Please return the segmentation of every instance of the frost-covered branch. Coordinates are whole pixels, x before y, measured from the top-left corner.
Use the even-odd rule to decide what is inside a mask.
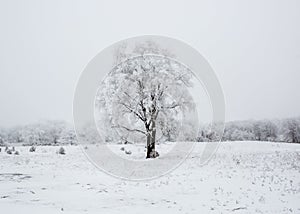
[[[128,131],[133,132],[137,132],[141,133],[145,135],[146,135],[148,134],[144,131],[137,129],[131,129],[127,127],[120,125],[114,125],[116,126],[112,126],[112,128],[122,128]]]

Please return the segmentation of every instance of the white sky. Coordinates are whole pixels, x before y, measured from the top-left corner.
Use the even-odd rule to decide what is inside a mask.
[[[50,0],[46,1],[34,0],[0,0],[0,101],[0,126],[9,126],[28,123],[43,119],[60,119],[72,121],[72,107],[73,93],[80,73],[91,58],[104,48],[115,42],[129,37],[146,34],[155,34],[173,37],[184,41],[196,48],[211,64],[218,76],[225,92],[227,109],[226,120],[273,118],[300,116],[300,95],[299,91],[300,69],[300,1],[259,0],[213,1],[137,0],[118,1],[114,0],[100,1]]]

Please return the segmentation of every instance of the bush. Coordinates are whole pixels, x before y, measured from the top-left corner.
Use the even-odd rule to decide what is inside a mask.
[[[17,151],[15,151],[14,155],[19,155],[19,152]]]
[[[35,152],[36,151],[36,147],[35,146],[31,146],[29,150],[29,152]]]
[[[133,153],[129,150],[125,150],[125,154],[130,155]]]
[[[58,154],[66,155],[65,154],[65,149],[62,147],[60,147],[59,151],[58,149]]]
[[[6,152],[8,153],[6,154],[12,154],[12,151],[8,149]]]

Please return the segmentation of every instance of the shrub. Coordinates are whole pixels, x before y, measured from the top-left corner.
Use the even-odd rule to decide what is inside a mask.
[[[6,154],[12,154],[12,151],[8,149],[6,152],[8,153]]]
[[[35,146],[31,146],[29,150],[29,152],[35,152],[36,151],[36,147]]]
[[[130,155],[133,153],[129,150],[125,150],[125,154]]]
[[[62,147],[60,147],[59,151],[58,149],[58,154],[66,155],[65,154],[65,149]]]
[[[17,151],[14,152],[15,155],[19,155],[19,152]]]

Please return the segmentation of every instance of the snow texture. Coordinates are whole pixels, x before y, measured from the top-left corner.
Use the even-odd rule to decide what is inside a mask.
[[[113,178],[99,170],[88,161],[79,146],[65,146],[66,155],[57,154],[59,147],[51,146],[37,146],[35,152],[29,152],[29,147],[15,147],[21,155],[10,155],[4,152],[4,147],[0,155],[0,213],[7,213],[112,213],[142,213],[146,214],[173,213],[269,213],[300,213],[299,199],[300,195],[300,144],[288,144],[264,142],[224,142],[210,162],[204,166],[199,166],[199,158],[205,143],[198,143],[189,158],[178,168],[169,174],[154,180],[142,182],[131,182]],[[138,157],[141,151],[129,147],[133,145],[116,145],[114,151],[126,156]],[[158,150],[165,150],[166,146],[158,145]],[[131,151],[131,154],[125,154],[124,151]]]

